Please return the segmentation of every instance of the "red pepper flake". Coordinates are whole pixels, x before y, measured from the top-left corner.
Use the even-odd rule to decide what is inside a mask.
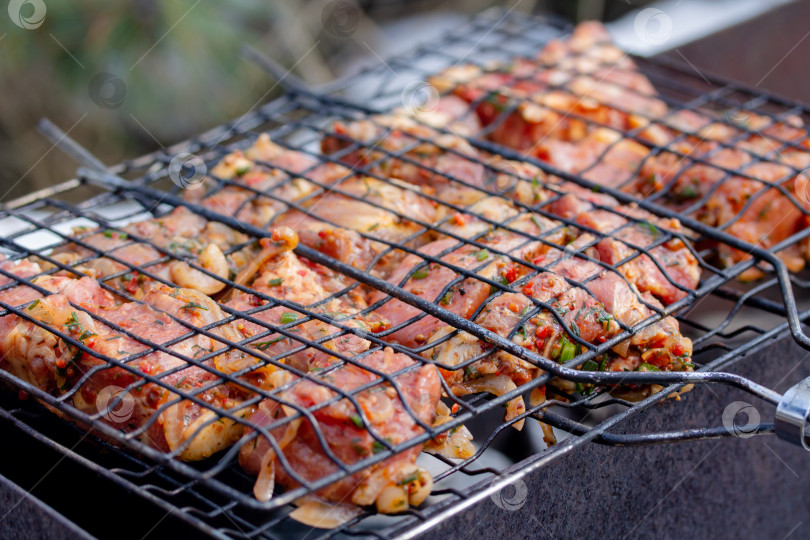
[[[551,330],[550,326],[542,326],[537,328],[536,332],[536,336],[540,338],[544,338],[548,337],[551,332]]]
[[[125,286],[125,288],[129,293],[133,294],[137,291],[138,278],[139,276],[137,272],[131,272],[132,278]]]
[[[514,265],[510,265],[506,270],[505,277],[509,283],[514,282],[517,278],[517,271]]]
[[[533,290],[534,283],[533,282],[529,282],[523,287],[522,292],[524,295],[528,296],[532,296],[534,291]]]
[[[545,258],[544,255],[540,255],[536,257],[532,261],[534,265],[539,265],[543,262]]]
[[[452,218],[455,224],[459,226],[463,226],[466,225],[467,221],[466,217],[463,214],[459,213],[455,213]]]
[[[279,231],[276,229],[275,228],[272,232],[271,239],[274,241],[278,241],[281,239],[281,235]]]
[[[545,339],[543,338],[540,338],[536,339],[535,344],[536,349],[538,352],[543,350],[545,345]]]
[[[599,336],[597,339],[598,342],[601,343],[605,343],[607,340],[605,336]]]
[[[459,412],[458,411],[460,410],[460,407],[458,403],[454,403],[451,408],[451,412],[454,414]]]
[[[297,271],[298,275],[302,276],[303,277],[307,275],[308,274],[308,270],[304,269]]]
[[[324,230],[322,230],[317,233],[320,239],[325,239],[327,235],[327,232]]]
[[[64,358],[58,358],[55,362],[56,366],[60,369],[64,369],[66,367],[67,363]]]
[[[672,353],[677,356],[682,356],[685,352],[684,346],[679,343],[672,347]]]
[[[144,363],[139,366],[140,371],[148,375],[152,374],[154,370],[154,368],[151,363]]]

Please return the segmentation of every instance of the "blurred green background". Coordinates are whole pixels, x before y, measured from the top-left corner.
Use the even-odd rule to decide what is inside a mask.
[[[278,95],[278,89],[268,92],[274,82],[256,66],[239,57],[242,44],[254,46],[294,70],[297,75],[311,83],[324,83],[341,74],[350,64],[391,39],[384,30],[387,22],[432,11],[474,13],[498,3],[486,0],[348,2],[344,0],[205,2],[201,0],[117,0],[76,0],[69,2],[38,0],[10,0],[7,13],[0,12],[0,203],[71,177],[77,166],[34,130],[38,119],[48,117],[109,164],[176,142],[235,117]],[[507,5],[523,12],[554,12],[570,19],[613,18],[641,3],[621,0],[541,1],[524,0]]]

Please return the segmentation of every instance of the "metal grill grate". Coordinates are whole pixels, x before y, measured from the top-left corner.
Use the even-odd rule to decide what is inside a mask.
[[[118,238],[124,224],[164,216],[179,206],[244,235],[225,252],[232,257],[261,239],[273,239],[272,225],[240,220],[239,209],[258,204],[277,204],[329,226],[341,225],[315,209],[324,193],[367,205],[376,213],[413,226],[395,240],[376,234],[374,228],[356,231],[359,238],[378,249],[364,267],[338,261],[309,246],[299,244],[294,253],[347,278],[341,288],[305,306],[250,288],[196,265],[196,269],[262,301],[248,312],[218,301],[225,317],[199,327],[170,312],[167,317],[187,331],[167,342],[155,342],[80,305],[71,306],[144,346],[144,350],[121,358],[101,355],[75,336],[38,320],[23,306],[0,302],[6,312],[48,329],[73,348],[102,360],[97,367],[60,396],[50,395],[2,370],[0,378],[144,457],[110,447],[117,464],[97,470],[169,509],[190,508],[182,517],[210,534],[270,538],[297,526],[287,516],[289,502],[464,423],[488,421],[489,426],[473,428],[481,447],[463,462],[437,457],[433,503],[389,519],[365,513],[339,529],[337,533],[390,535],[432,522],[508,482],[513,475],[491,482],[505,467],[489,461],[490,448],[511,434],[511,425],[533,416],[559,429],[559,444],[515,457],[517,474],[527,474],[581,443],[597,440],[607,444],[638,444],[728,436],[725,429],[713,428],[662,434],[610,435],[607,430],[691,383],[724,383],[740,387],[769,402],[778,404],[783,396],[735,374],[718,372],[743,354],[791,330],[800,341],[805,339],[800,323],[809,314],[796,305],[792,289],[805,290],[807,282],[790,274],[775,253],[807,236],[806,231],[767,249],[750,245],[694,219],[684,219],[688,232],[653,226],[649,220],[678,214],[655,203],[661,195],[637,203],[653,217],[635,217],[614,206],[596,204],[597,209],[625,220],[620,227],[607,233],[585,228],[591,239],[571,250],[559,240],[562,229],[583,229],[582,225],[548,210],[567,193],[565,184],[541,184],[549,198],[529,204],[512,196],[518,184],[536,188],[528,177],[490,157],[523,158],[480,138],[469,141],[488,156],[480,164],[489,180],[483,187],[416,160],[413,151],[423,145],[469,161],[470,156],[429,136],[414,136],[398,151],[352,138],[334,124],[364,121],[385,130],[373,114],[401,104],[402,87],[414,74],[419,80],[466,58],[503,60],[533,51],[565,29],[550,23],[484,14],[444,41],[317,93],[294,83],[289,95],[233,122],[170,149],[107,169],[52,127],[44,128],[81,162],[80,179],[4,206],[0,215],[5,225],[2,246],[13,257],[37,257],[51,267],[41,275],[83,275],[76,267],[103,256],[123,267],[99,279],[100,287],[138,305],[146,302],[121,286],[122,278],[135,272],[157,282],[171,284],[160,271],[161,265],[189,259],[185,253],[128,230],[125,241],[148,246],[160,255],[147,264],[133,264],[93,242],[96,228]],[[359,413],[358,394],[376,384],[388,383],[405,402],[399,377],[429,362],[421,354],[454,336],[413,347],[389,342],[389,336],[429,315],[495,346],[446,370],[461,371],[503,350],[547,373],[497,397],[480,393],[460,399],[443,380],[447,403],[458,405],[460,411],[441,428],[422,424],[423,432],[395,446],[375,434],[377,453],[348,465],[331,454],[336,472],[280,494],[260,504],[251,493],[253,479],[236,464],[238,445],[201,462],[187,463],[174,459],[183,449],[164,454],[137,439],[157,418],[125,434],[100,420],[109,410],[87,415],[68,404],[89,375],[115,366],[216,413],[207,426],[222,418],[257,429],[273,445],[269,431],[301,417],[309,419],[325,452],[329,447],[313,413],[345,397]],[[502,293],[519,293],[531,278],[560,262],[527,261],[516,252],[534,241],[626,280],[619,268],[644,256],[651,259],[680,297],[665,306],[639,295],[650,314],[595,346],[572,331],[550,303],[537,300],[521,316],[522,324],[543,311],[550,314],[581,353],[561,364],[515,343],[520,324],[504,337],[448,310],[443,299],[468,279],[491,287],[490,298],[469,316],[472,321]],[[270,192],[252,188],[240,179],[215,176],[204,199],[188,197],[171,180],[170,165],[178,154],[191,152],[204,160],[209,171],[227,154],[255,143],[264,132],[280,147],[315,158],[303,171],[266,161],[260,165],[283,174]],[[694,340],[694,371],[616,372],[578,370],[616,345],[668,316],[678,316],[683,332]],[[334,391],[335,396],[309,409],[288,401],[297,413],[268,426],[251,425],[238,411],[265,398],[285,402],[278,390],[264,390],[245,378],[255,365],[228,374],[206,362],[234,349]],[[386,345],[415,361],[399,372],[375,372],[373,381],[348,391],[281,361],[294,352],[318,351],[355,366]],[[523,212],[504,221],[476,212],[474,205],[454,202],[379,174],[379,164],[394,160],[417,167],[422,173],[509,203]],[[689,249],[703,271],[699,285],[693,290],[672,279],[650,251],[678,239],[688,246],[693,232],[699,239],[748,251],[752,257],[722,269],[711,258],[714,251]],[[351,188],[357,172],[380,184],[428,201],[445,216],[437,221],[426,221]],[[729,93],[744,91],[730,84],[707,94],[700,81],[682,72],[676,81],[654,76],[673,105],[696,108],[731,100]],[[164,379],[183,368],[152,375],[141,372],[133,362],[157,350],[211,375],[204,387],[182,390]],[[630,227],[651,227],[653,240],[645,246],[624,242],[633,254],[612,264],[593,256],[592,247]],[[396,326],[369,333],[350,323],[398,299],[423,312]],[[431,265],[447,268],[455,275],[433,298],[425,299],[405,287],[406,281]],[[580,385],[549,389],[549,400],[527,408],[506,422],[500,418],[503,405],[548,383],[555,376]],[[386,294],[349,315],[336,316],[318,308],[365,288]],[[228,410],[214,406],[200,394],[225,384],[247,389],[251,395]],[[373,149],[375,158],[354,165],[354,171],[327,183],[315,174],[322,165],[336,167],[358,152]],[[408,255],[421,259],[400,282],[391,283],[378,276],[387,259]],[[669,384],[636,403],[608,395],[608,386]],[[171,347],[199,335],[211,338],[222,347],[192,357]],[[351,335],[371,342],[368,352],[337,355],[327,343]],[[242,340],[225,339],[220,329],[238,319],[260,326],[262,331]],[[234,211],[225,212],[206,202],[233,187],[247,196]],[[274,356],[254,347],[258,339],[272,341],[278,335],[297,343],[292,350]],[[469,268],[444,260],[461,247],[488,254]],[[456,241],[433,256],[419,250],[419,239],[426,234]],[[296,331],[309,321],[321,321],[333,329],[331,335],[309,340]],[[516,281],[483,273],[493,255],[515,270]],[[491,227],[523,239],[507,250],[486,241]],[[591,188],[589,181],[530,158],[530,162],[558,178]],[[23,284],[45,295],[49,292],[33,280],[0,269],[9,282],[0,292]],[[538,235],[515,225],[529,211],[550,225]],[[66,263],[52,251],[70,242],[83,248],[87,256]],[[281,194],[299,178],[306,178],[312,191],[293,201]],[[769,274],[759,282],[743,286],[735,279],[757,264]],[[296,315],[280,325],[261,320],[261,314],[278,307]],[[747,109],[785,104],[758,94],[741,105]],[[484,224],[476,234],[459,233],[458,215]],[[325,156],[319,149],[324,138],[339,141],[340,150]],[[20,410],[3,415],[29,431]],[[623,202],[635,200],[617,189],[603,190]],[[644,72],[672,68],[644,63]],[[587,288],[593,277],[568,283]],[[83,234],[70,234],[78,224],[88,228]],[[757,433],[772,433],[772,425],[761,425]],[[375,108],[355,106],[358,96]],[[82,191],[83,203],[66,202]],[[594,413],[574,418],[562,411]],[[790,113],[806,112],[789,105]]]

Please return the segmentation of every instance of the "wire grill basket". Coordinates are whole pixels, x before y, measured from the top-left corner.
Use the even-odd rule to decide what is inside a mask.
[[[599,186],[598,191],[633,207],[609,205],[595,196],[592,209],[620,222],[609,232],[589,227],[554,210],[573,188],[595,189],[586,169],[573,174],[491,140],[496,121],[484,133],[461,137],[444,128],[413,129],[396,150],[376,140],[359,140],[340,127],[360,122],[391,137],[393,130],[380,115],[402,105],[414,85],[449,67],[472,61],[491,70],[490,60],[504,62],[533,55],[549,40],[569,30],[554,22],[488,12],[442,40],[318,91],[286,77],[287,95],[236,120],[169,149],[108,168],[49,123],[42,129],[80,162],[79,178],[2,206],[0,244],[10,259],[36,258],[45,270],[27,278],[0,266],[1,293],[24,285],[41,296],[51,294],[42,280],[58,274],[80,279],[87,264],[103,258],[114,268],[98,277],[99,288],[143,309],[161,309],[136,292],[139,278],[175,287],[164,271],[176,262],[223,284],[227,293],[209,306],[189,306],[221,314],[197,325],[179,311],[159,311],[179,333],[161,342],[107,314],[75,303],[68,308],[138,345],[137,351],[102,355],[69,327],[43,323],[29,309],[37,300],[21,305],[0,300],[4,313],[48,330],[73,352],[97,359],[94,367],[57,392],[49,393],[3,370],[2,379],[83,426],[58,443],[29,425],[22,409],[3,411],[4,418],[168,510],[187,509],[181,517],[211,535],[227,537],[272,537],[299,528],[289,517],[290,502],[469,423],[479,445],[468,459],[427,456],[435,484],[428,504],[389,518],[366,511],[328,534],[388,536],[438,520],[587,441],[626,445],[732,436],[725,427],[617,436],[607,430],[694,384],[721,383],[740,388],[783,409],[782,435],[792,438],[805,425],[783,420],[802,416],[800,389],[791,398],[723,369],[744,354],[790,331],[803,346],[809,343],[800,323],[808,316],[802,273],[791,274],[778,253],[805,240],[807,229],[766,247],[751,245],[729,233],[735,218],[714,228],[693,217],[705,201],[677,211],[665,204],[669,185],[643,196],[623,190],[624,185]],[[339,260],[305,240],[293,252],[339,284],[307,305],[243,284],[236,272],[224,277],[194,262],[187,249],[126,225],[144,221],[158,222],[182,208],[234,234],[223,255],[232,261],[279,240],[274,228],[282,214],[326,228],[347,228],[325,207],[334,200],[362,206],[363,211],[399,228],[389,234],[377,221],[352,231],[358,245],[370,247],[367,259]],[[504,295],[519,295],[533,278],[569,260],[598,270],[580,279],[564,276],[569,285],[588,291],[605,274],[630,284],[623,267],[648,260],[663,277],[670,295],[665,303],[634,293],[646,315],[630,324],[610,318],[614,329],[600,344],[583,339],[552,301],[534,299],[515,310],[520,321],[511,331],[498,333],[475,322]],[[237,465],[240,446],[262,438],[279,450],[270,432],[296,421],[306,422],[333,465],[330,474],[311,480],[298,475],[279,451],[281,465],[300,485],[261,503],[252,494],[253,479]],[[726,82],[706,81],[673,65],[637,60],[671,110],[748,112],[776,119],[807,115],[806,108]],[[496,395],[478,392],[456,398],[448,380],[441,381],[445,404],[454,411],[440,427],[422,422],[403,382],[426,365],[437,364],[448,373],[471,374],[480,362],[504,353],[537,375]],[[371,451],[350,463],[334,455],[316,418],[319,410],[343,402],[357,411],[357,428],[370,425],[360,401],[374,388],[388,388],[418,429],[398,444],[374,432]],[[239,444],[191,464],[177,459],[189,445],[165,451],[143,441],[161,414],[182,401],[212,413],[197,430],[225,422],[253,429]],[[610,371],[598,368],[615,346],[674,317],[693,344],[692,354],[679,370]],[[149,383],[175,396],[140,426],[121,430],[107,420],[124,398],[114,397],[94,413],[73,406],[84,382],[111,369],[136,379],[121,388],[126,395]],[[299,158],[299,162],[254,159],[254,165],[275,178],[272,190],[254,187],[239,174],[220,175],[222,158],[264,143],[268,133],[276,153]],[[530,417],[553,426],[560,442],[546,449],[534,424],[526,423],[530,446],[508,473],[491,450]],[[559,326],[572,354],[556,352],[556,360],[523,346],[527,324],[542,313]],[[472,203],[389,178],[380,169],[392,164],[475,196]],[[693,288],[674,278],[655,250],[677,244],[702,272]],[[420,159],[420,151],[445,155],[481,169],[482,185]],[[451,365],[431,353],[463,334],[481,345],[477,354]],[[454,329],[436,340],[391,341],[394,335],[431,319]],[[282,403],[293,411],[274,423],[260,426],[241,413],[265,400]],[[326,400],[306,407],[285,397],[284,391],[304,381],[331,390]],[[107,468],[66,447],[89,435],[114,456]],[[296,380],[269,391],[248,377],[259,366],[293,373]],[[409,287],[423,272],[448,270],[452,277],[430,298]],[[317,373],[304,371],[284,360],[294,354],[334,356],[340,361]],[[348,389],[330,382],[328,375],[343,366],[355,366],[370,374],[364,384]],[[385,306],[396,311],[416,308],[414,316],[370,330],[364,323]],[[464,317],[452,308],[465,289],[484,288],[487,300]],[[389,346],[408,360],[392,371],[370,368],[369,359]],[[205,190],[187,190],[177,156],[206,172]],[[233,352],[255,358],[257,363],[227,372],[217,367],[216,357]],[[225,386],[245,393],[236,404],[215,406],[205,393]],[[173,360],[176,367],[150,375],[139,361],[158,352]],[[619,242],[627,254],[621,260],[605,261],[596,249],[600,242]],[[748,254],[725,268],[717,262],[718,245]],[[223,330],[241,321],[257,327],[253,334],[238,340]],[[185,387],[172,377],[193,365],[202,384]],[[350,304],[361,291],[372,300],[344,313],[331,312],[325,306]],[[430,209],[430,219],[384,197],[388,193]],[[246,218],[245,208],[272,208],[275,219],[264,222]],[[335,351],[334,342],[355,339],[368,343],[362,352]],[[509,405],[546,387],[547,398],[512,410]],[[414,262],[400,280],[383,279],[407,256]],[[654,155],[673,151],[631,132],[624,135],[649,147]],[[148,262],[133,262],[125,253],[137,245],[153,254]],[[200,337],[217,345],[189,352],[177,346]],[[227,300],[241,293],[255,299],[253,308],[236,307]],[[444,238],[444,249],[432,253],[422,249],[426,238]],[[622,238],[629,229],[646,230],[646,244]],[[746,285],[737,279],[756,267],[765,277]],[[317,338],[303,331],[309,322],[329,331]],[[223,206],[223,193],[240,195],[237,206]],[[59,255],[67,244],[82,255],[69,260]],[[746,173],[721,168],[723,182]],[[557,256],[526,259],[528,248]],[[774,424],[755,426],[757,434],[774,433]],[[462,250],[475,260],[472,264],[451,257]],[[721,113],[710,118],[728,125],[736,120]],[[507,118],[520,104],[514,101],[500,111]],[[481,200],[488,201],[504,215],[481,209]],[[780,141],[779,152],[797,146],[796,141]],[[680,218],[685,228],[666,226],[670,218]],[[778,181],[761,189],[777,189],[792,197]],[[290,343],[282,353],[274,354],[273,344]],[[272,323],[262,314],[284,312]],[[117,241],[112,250],[98,236]],[[273,62],[258,59],[274,73]],[[526,175],[539,169],[543,179]]]

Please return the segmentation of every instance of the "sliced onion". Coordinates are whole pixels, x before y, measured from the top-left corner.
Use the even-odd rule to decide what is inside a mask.
[[[233,280],[236,284],[244,286],[248,284],[266,261],[277,255],[293,249],[298,245],[298,237],[293,230],[286,227],[281,227],[273,231],[278,234],[279,240],[275,242],[262,242],[263,250],[255,257],[250,258],[248,263],[237,275]],[[225,293],[222,299],[223,301],[227,299],[228,293]]]
[[[169,407],[161,413],[161,419],[163,423],[164,435],[171,451],[176,450],[182,443],[185,426],[183,422],[184,411],[189,402],[187,401],[182,401]]]
[[[256,482],[253,489],[254,495],[256,499],[262,502],[267,502],[272,498],[274,489],[275,475],[274,464],[276,455],[274,449],[269,449],[262,458],[261,464]]]
[[[274,489],[274,464],[276,456],[276,452],[271,446],[262,458],[258,476],[254,488],[254,496],[260,501],[265,502],[269,501],[272,497]],[[300,416],[287,424],[284,435],[277,441],[279,448],[283,450],[296,436],[302,420]],[[296,411],[287,405],[281,405],[286,416],[292,416]]]
[[[295,504],[300,506],[290,513],[290,517],[303,524],[313,527],[325,529],[332,529],[340,526],[359,516],[362,512],[361,508],[355,505],[342,503],[331,503],[312,496],[298,499]]]
[[[466,390],[465,394],[483,392],[488,392],[494,395],[499,396],[517,388],[514,382],[506,375],[499,375],[491,376],[491,375],[464,382],[458,386],[464,390]]]

